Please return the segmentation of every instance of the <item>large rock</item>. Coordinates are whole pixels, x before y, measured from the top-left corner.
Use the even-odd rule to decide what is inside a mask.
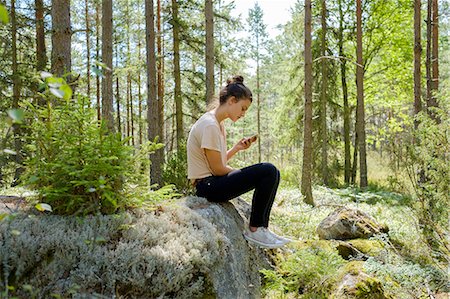
[[[359,210],[343,207],[336,210],[326,217],[318,226],[317,231],[319,238],[328,240],[333,239],[340,240],[344,240],[361,238],[366,239],[380,233],[387,233],[388,229],[387,226],[381,225],[374,219],[365,213]]]
[[[242,236],[250,206],[238,198],[231,203],[213,204],[201,198],[190,197],[152,210],[132,210],[117,215],[77,217],[42,214],[30,215],[30,211],[10,209],[16,214],[0,220],[0,293],[5,294],[4,285],[12,286],[7,296],[22,298],[48,298],[53,296],[81,298],[111,298],[116,297],[139,298],[260,298],[260,268],[270,267],[264,250],[250,246]]]
[[[217,204],[209,202],[202,198],[195,197],[191,197],[186,200],[186,205],[216,227],[218,232],[222,234],[224,238],[224,249],[223,254],[218,264],[211,269],[210,277],[213,288],[214,297],[226,299],[231,298],[260,298],[260,289],[261,283],[259,270],[270,267],[265,251],[263,249],[249,245],[242,236],[243,229],[248,225],[248,220],[251,210],[251,206],[240,198],[236,198],[231,202]]]

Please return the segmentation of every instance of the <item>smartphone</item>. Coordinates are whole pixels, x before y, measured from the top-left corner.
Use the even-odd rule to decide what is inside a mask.
[[[247,140],[248,140],[252,143],[256,141],[258,137],[258,134],[253,134],[253,135],[247,138]]]

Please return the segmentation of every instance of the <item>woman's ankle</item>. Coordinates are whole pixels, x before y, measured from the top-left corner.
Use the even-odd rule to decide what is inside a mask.
[[[259,228],[257,227],[249,226],[249,230],[252,232],[254,232]]]

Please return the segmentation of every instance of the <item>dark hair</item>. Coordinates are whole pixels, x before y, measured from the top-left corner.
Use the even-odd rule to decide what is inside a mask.
[[[241,75],[237,75],[227,80],[227,85],[222,88],[220,92],[219,97],[220,105],[225,104],[228,99],[229,98],[233,96],[238,100],[244,99],[248,99],[252,102],[252,93],[248,87],[246,87],[243,83],[244,79]]]

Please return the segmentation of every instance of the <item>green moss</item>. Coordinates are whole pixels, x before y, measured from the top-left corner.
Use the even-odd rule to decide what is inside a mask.
[[[363,280],[357,283],[355,287],[356,291],[355,294],[355,298],[362,299],[380,299],[389,298],[385,296],[384,291],[382,284],[378,279],[372,277],[368,277]]]
[[[363,253],[367,255],[375,257],[380,255],[385,249],[384,245],[381,241],[376,240],[355,239],[348,242],[349,244],[357,249]]]

